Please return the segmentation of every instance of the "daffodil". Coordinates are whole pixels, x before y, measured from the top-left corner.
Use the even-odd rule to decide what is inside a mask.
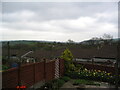
[[[86,71],[87,71],[86,67],[85,70]]]
[[[101,70],[98,70],[98,72],[101,72]]]
[[[107,73],[107,75],[110,75],[110,73]]]
[[[92,74],[95,75],[95,73]]]

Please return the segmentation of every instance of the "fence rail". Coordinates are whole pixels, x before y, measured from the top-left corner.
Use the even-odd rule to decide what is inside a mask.
[[[19,77],[20,79],[21,84],[26,86],[29,87],[40,81],[44,80],[47,81],[51,80],[55,78],[55,60],[53,60],[49,62],[44,61],[37,63],[35,63],[24,65],[21,66],[20,71],[21,72],[18,72],[19,70],[18,68],[13,68],[8,70],[4,72],[2,72],[2,88],[14,88],[18,85],[19,81]],[[59,74],[61,77],[64,73],[64,61],[63,59],[59,59]]]
[[[115,74],[116,73],[115,68],[116,67],[103,65],[94,64],[84,63],[80,63],[80,62],[78,63],[82,65],[89,70],[98,70],[105,71],[109,73]],[[119,75],[120,73],[120,67],[119,69]]]

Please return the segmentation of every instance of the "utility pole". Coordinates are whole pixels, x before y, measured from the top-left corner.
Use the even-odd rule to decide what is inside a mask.
[[[20,59],[18,63],[18,86],[21,86],[21,82],[20,73],[21,69],[20,71],[21,67],[20,69],[21,65],[21,57],[18,59]]]
[[[10,58],[10,51],[9,40],[7,43],[8,55],[8,61]]]

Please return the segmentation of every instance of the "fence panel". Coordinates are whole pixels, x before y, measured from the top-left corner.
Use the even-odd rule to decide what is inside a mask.
[[[35,83],[40,81],[44,80],[44,62],[39,62],[41,63],[36,63],[35,66]]]
[[[102,65],[92,64],[82,63],[78,63],[82,65],[89,70],[98,70],[105,71],[109,73],[115,74],[115,67]],[[119,68],[119,72],[120,74],[120,70]]]
[[[55,73],[55,61],[50,61],[52,62],[47,62],[46,65],[45,69],[47,70],[45,70],[46,74],[46,79],[45,77],[46,81],[48,81],[54,79]]]
[[[22,66],[20,70],[20,78],[22,85],[26,85],[28,87],[34,84],[34,64],[30,64],[28,65]]]
[[[2,87],[5,88],[15,88],[18,84],[18,82],[21,82],[21,84],[26,86],[29,87],[40,81],[44,80],[48,81],[54,79],[55,77],[55,60],[51,60],[53,61],[46,62],[42,62],[30,64],[22,65],[20,68],[20,75],[19,74],[19,69],[17,68],[13,68],[8,70],[4,72],[2,72]],[[64,60],[60,60],[59,63],[59,71],[61,77],[64,73]],[[19,80],[18,77],[19,79],[19,75],[20,77],[20,81],[17,80]]]
[[[17,86],[18,82],[18,69],[16,68],[12,68],[14,69],[7,70],[6,72],[2,72],[2,88],[15,88]]]
[[[59,65],[60,76],[63,76],[64,74],[64,60],[63,59],[59,59],[59,63],[60,67]]]

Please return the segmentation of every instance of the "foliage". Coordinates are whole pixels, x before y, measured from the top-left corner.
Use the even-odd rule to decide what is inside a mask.
[[[72,62],[73,56],[70,50],[67,48],[62,54],[61,58],[67,61]]]
[[[66,82],[62,79],[55,79],[47,82],[42,86],[41,86],[40,90],[59,90],[59,88]]]
[[[58,79],[57,84],[58,82],[58,87],[60,87],[66,82],[64,80],[60,79]]]
[[[60,79],[64,80],[66,82],[70,80],[70,77],[65,76],[60,78]]]
[[[9,69],[9,67],[5,65],[2,65],[2,71]]]
[[[85,84],[86,85],[96,85],[100,86],[100,84],[94,82],[94,81],[82,79],[76,79],[78,80],[74,80],[73,85]]]
[[[83,79],[92,80],[99,81],[108,82],[114,84],[116,83],[114,83],[115,79],[115,75],[113,75],[110,73],[104,72],[106,71],[94,70],[88,70],[85,68],[84,70],[80,70],[80,72],[75,72],[75,71],[67,73],[64,74],[66,75],[73,79]],[[119,81],[120,83],[120,80]]]
[[[65,72],[65,76],[67,76],[73,79],[79,79],[79,75],[78,72],[73,71],[71,72]]]
[[[74,69],[75,72],[81,72],[79,71],[84,69],[83,65],[74,63],[75,67],[75,71]]]
[[[73,60],[73,56],[70,50],[67,48],[62,54],[61,58],[65,60],[65,69],[66,71],[64,72],[69,72],[74,70],[75,68],[75,67],[72,60]]]

